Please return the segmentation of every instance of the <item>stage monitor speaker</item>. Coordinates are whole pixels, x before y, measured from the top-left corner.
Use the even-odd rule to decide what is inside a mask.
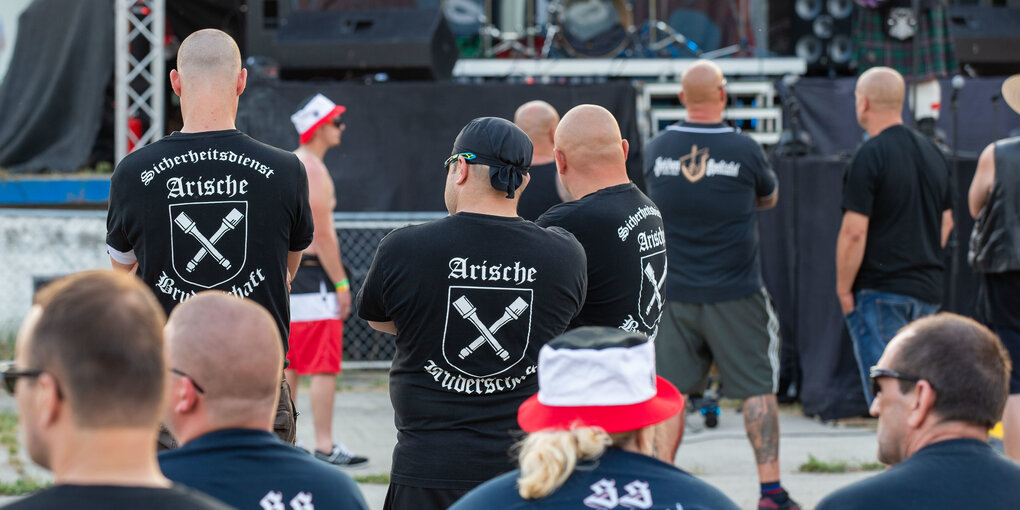
[[[1010,75],[1020,71],[1020,9],[1005,7],[956,6],[949,8],[949,28],[959,64],[968,65],[977,73],[983,75]]]
[[[249,3],[247,41],[248,57],[267,57],[276,62],[282,79],[359,78],[385,72],[393,80],[448,80],[459,54],[453,34],[439,8],[344,9],[340,10],[293,10],[290,2],[271,0],[256,0]]]
[[[854,0],[794,0],[793,5],[793,53],[806,61],[809,74],[847,74],[851,71],[854,49],[852,31],[852,16],[854,8]]]

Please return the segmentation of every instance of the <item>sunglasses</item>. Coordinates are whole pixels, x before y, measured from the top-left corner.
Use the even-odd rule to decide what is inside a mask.
[[[921,380],[921,378],[905,374],[889,369],[880,368],[876,366],[872,366],[869,372],[869,376],[871,383],[871,391],[873,397],[878,395],[881,390],[878,380],[879,378],[886,377],[909,381],[915,383]]]
[[[43,373],[43,370],[35,369],[27,369],[21,370],[16,367],[13,362],[0,363],[0,380],[2,380],[3,385],[8,393],[13,396],[15,394],[15,390],[18,378],[23,377],[37,377]]]
[[[340,128],[339,127],[345,124],[345,122],[341,116],[333,117],[332,124],[336,127]]]
[[[195,379],[186,373],[180,370],[175,368],[171,368],[170,372],[190,380],[193,387],[201,394],[205,394],[204,390],[195,380]]]
[[[460,153],[452,155],[446,160],[443,166],[444,170],[448,168],[451,163],[456,160],[460,157],[464,157],[467,160],[472,160],[476,158],[476,156],[474,153],[467,152],[463,153]]]

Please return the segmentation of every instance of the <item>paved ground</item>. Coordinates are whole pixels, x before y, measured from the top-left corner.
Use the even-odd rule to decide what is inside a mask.
[[[872,421],[864,421],[856,426],[845,426],[824,424],[802,416],[796,408],[784,408],[781,418],[781,462],[783,483],[805,508],[811,508],[829,492],[874,473],[812,474],[798,472],[798,467],[811,456],[824,461],[843,461],[854,465],[873,461],[877,445]],[[723,409],[719,425],[713,429],[704,429],[699,416],[693,416],[679,454],[677,464],[719,488],[745,509],[756,508],[758,485],[751,449],[744,434],[742,417],[734,408]],[[395,437],[392,410],[386,390],[386,372],[363,372],[343,377],[336,405],[334,428],[336,438],[343,441],[354,451],[370,458],[370,464],[363,469],[348,471],[354,476],[389,473]],[[303,415],[299,420],[298,438],[307,445],[314,443],[306,389],[305,385],[298,394],[298,409]],[[361,487],[371,508],[381,509],[386,490],[386,485],[361,483]],[[18,475],[10,465],[6,452],[0,451],[0,480],[10,482]],[[44,481],[48,474],[31,465],[28,474]],[[3,395],[0,399],[0,410],[13,409],[13,400]]]

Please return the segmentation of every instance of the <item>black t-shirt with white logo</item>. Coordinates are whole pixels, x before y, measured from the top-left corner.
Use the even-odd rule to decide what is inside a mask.
[[[776,190],[777,180],[761,148],[753,139],[724,124],[701,124],[684,122],[659,133],[644,149],[644,172],[649,196],[660,209],[665,226],[669,264],[665,296],[668,300],[689,303],[709,303],[739,299],[758,291],[762,286],[756,213],[757,198],[768,196]]]
[[[942,213],[952,206],[948,161],[934,143],[906,126],[898,125],[887,128],[869,140],[856,152],[844,177],[842,207],[869,217],[864,257],[853,286],[854,291],[868,289],[906,295],[934,304],[941,303],[943,268],[941,260],[941,233]]]
[[[296,155],[261,143],[236,130],[198,133],[174,133],[125,157],[113,174],[107,223],[107,245],[120,252],[133,251],[138,263],[138,275],[150,286],[168,314],[175,305],[202,291],[214,289],[253,300],[267,308],[277,321],[285,347],[289,329],[289,303],[286,283],[288,251],[301,251],[310,244],[313,232],[306,173]]]
[[[584,250],[574,237],[560,228],[542,228],[523,219],[460,212],[433,222],[397,229],[382,239],[358,297],[358,313],[365,320],[380,322],[393,321],[397,329],[396,350],[390,374],[390,391],[398,434],[391,475],[392,482],[415,487],[468,489],[514,467],[508,451],[515,439],[517,407],[537,390],[536,368],[539,348],[566,329],[583,304],[586,282]]]
[[[587,258],[588,288],[582,312],[571,322],[571,327],[596,326],[618,327],[627,331],[639,331],[654,338],[662,312],[667,263],[665,236],[661,214],[655,204],[631,182],[598,190],[580,199],[554,206],[535,222],[541,226],[560,226],[573,234],[584,247]]]
[[[555,162],[532,166],[529,171],[530,177],[530,182],[521,194],[518,204],[518,215],[533,222],[551,207],[562,202],[557,190],[557,170]]]

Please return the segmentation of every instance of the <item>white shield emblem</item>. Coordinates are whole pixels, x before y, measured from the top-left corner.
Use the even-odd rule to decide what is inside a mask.
[[[666,254],[665,249],[645,256],[640,259],[642,284],[639,292],[638,303],[638,314],[642,323],[649,331],[654,329],[659,322],[665,301],[663,293],[666,276]]]
[[[522,360],[529,345],[533,298],[532,289],[450,286],[448,292],[447,313],[443,341],[443,353],[446,360],[451,366],[467,375],[479,378],[491,377],[510,369]]]
[[[176,204],[170,205],[171,257],[174,270],[182,280],[202,288],[211,289],[229,281],[240,273],[246,262],[247,244],[247,201],[225,201]]]

